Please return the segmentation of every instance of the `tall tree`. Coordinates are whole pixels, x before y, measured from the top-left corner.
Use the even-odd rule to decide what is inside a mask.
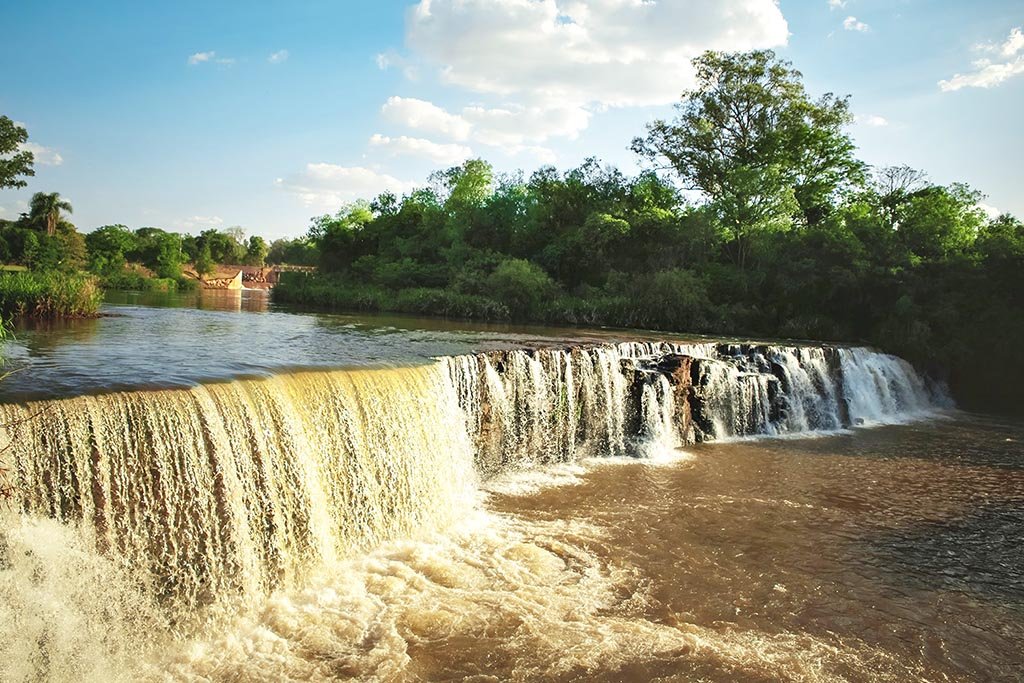
[[[828,94],[816,101],[810,99],[801,83],[802,75],[768,49],[744,53],[707,52],[694,60],[698,87],[684,93],[674,121],[656,120],[648,126],[646,137],[634,139],[633,150],[650,159],[664,159],[688,188],[703,193],[730,236],[734,261],[742,267],[746,262],[752,238],[758,232],[785,230],[794,223],[815,224],[827,214],[833,194],[862,173],[862,164],[853,157],[854,145],[842,129],[852,120],[847,99]]]
[[[30,204],[29,220],[38,225],[44,225],[48,236],[54,236],[62,217],[60,212],[73,213],[73,207],[68,201],[60,197],[59,193],[40,193],[33,194]]]
[[[0,116],[0,188],[16,188],[25,187],[27,183],[21,176],[34,176],[33,166],[34,156],[32,152],[21,147],[27,142],[28,136],[26,129],[18,125],[7,116]]]

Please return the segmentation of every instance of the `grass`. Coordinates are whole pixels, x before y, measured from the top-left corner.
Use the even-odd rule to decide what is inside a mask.
[[[102,290],[98,281],[93,275],[29,272],[0,273],[0,313],[5,317],[65,318],[72,317],[93,317],[98,315],[102,297]]]

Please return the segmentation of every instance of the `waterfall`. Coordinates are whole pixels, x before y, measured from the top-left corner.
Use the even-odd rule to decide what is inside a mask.
[[[864,424],[892,423],[920,417],[949,403],[941,388],[931,386],[900,358],[863,348],[802,347],[741,344],[677,344],[645,342],[585,347],[502,351],[445,360],[465,411],[479,469],[486,475],[512,467],[574,460],[588,456],[642,454],[653,441],[664,438],[682,443],[744,437],[829,432]],[[673,429],[653,428],[656,421],[672,421]]]
[[[517,349],[445,358],[421,367],[289,373],[263,379],[244,379],[183,389],[122,392],[0,407],[19,510],[33,518],[50,518],[78,529],[84,542],[131,571],[142,592],[178,615],[233,595],[256,600],[277,588],[300,584],[309,573],[378,543],[449,524],[475,499],[476,479],[515,469],[603,456],[656,457],[697,441],[830,430],[920,417],[942,404],[942,396],[902,360],[867,349],[646,342],[557,348]],[[9,547],[0,543],[0,570]]]
[[[297,584],[309,570],[392,538],[411,535],[426,527],[448,524],[473,497],[475,474],[459,399],[442,365],[415,368],[301,373],[199,386],[189,390],[127,392],[0,407],[0,423],[7,424],[10,461],[22,511],[78,525],[94,546],[136,569],[146,591],[166,604],[187,607],[208,604],[225,595],[263,596],[274,587]]]

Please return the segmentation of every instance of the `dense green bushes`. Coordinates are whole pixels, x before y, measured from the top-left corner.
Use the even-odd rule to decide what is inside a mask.
[[[281,303],[289,303],[337,310],[371,312],[394,312],[425,315],[436,315],[468,319],[501,320],[509,319],[510,315],[506,307],[497,302],[482,296],[469,295],[438,288],[411,288],[395,290],[380,286],[353,284],[315,273],[288,272],[282,274],[280,283],[274,288],[274,301]]]
[[[96,278],[88,275],[69,275],[58,273],[19,272],[0,274],[0,312],[6,317],[29,316],[46,318],[59,317],[89,317],[97,315],[102,301],[102,291]]]

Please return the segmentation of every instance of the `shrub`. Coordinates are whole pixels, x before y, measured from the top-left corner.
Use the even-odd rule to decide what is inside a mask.
[[[92,276],[75,274],[71,275],[60,273],[17,272],[0,274],[0,312],[5,316],[25,316],[45,318],[68,317],[89,317],[98,315],[102,297],[102,290],[97,279]]]

